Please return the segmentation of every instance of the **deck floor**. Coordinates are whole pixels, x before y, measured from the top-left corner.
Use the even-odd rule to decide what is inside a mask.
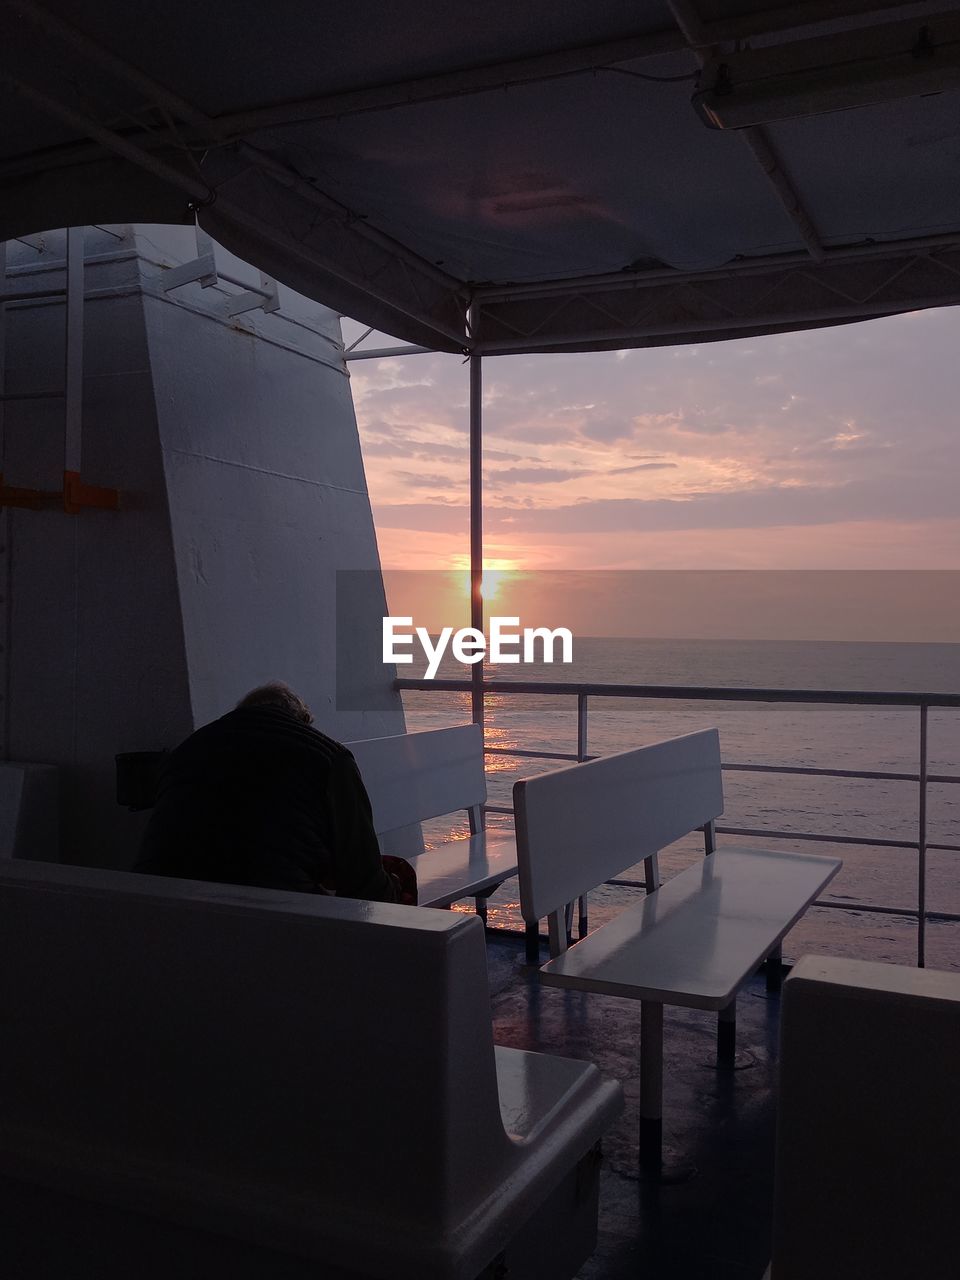
[[[640,1007],[635,1001],[540,986],[534,971],[525,966],[522,939],[490,931],[488,955],[496,1043],[592,1061],[624,1086],[626,1110],[605,1138],[597,1251],[579,1274],[581,1280],[706,1280],[760,1280],[769,1261],[779,1014],[779,995],[767,993],[762,975],[744,989],[738,1001],[738,1068],[718,1070],[715,1058],[716,1015],[677,1007],[665,1009],[664,1140],[679,1170],[692,1165],[696,1172],[683,1180],[658,1185],[640,1177],[637,1160]]]

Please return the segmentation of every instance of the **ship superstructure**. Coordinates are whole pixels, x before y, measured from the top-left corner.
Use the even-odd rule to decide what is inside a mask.
[[[701,343],[839,324],[960,302],[957,130],[960,7],[952,2],[685,0],[390,5],[208,4],[2,0],[0,238],[5,242],[0,597],[3,613],[3,751],[29,823],[14,833],[13,853],[49,857],[58,837],[33,804],[48,806],[51,776],[16,765],[55,767],[61,784],[59,868],[7,868],[6,1035],[28,1026],[39,1048],[29,1063],[2,1053],[6,1098],[26,1099],[2,1163],[21,1277],[92,1273],[84,1239],[128,1272],[157,1203],[126,1193],[159,1185],[189,1266],[208,1258],[206,1232],[230,1239],[235,1275],[326,1273],[303,1184],[278,1157],[270,1166],[277,1198],[252,1196],[256,1232],[238,1208],[258,1179],[256,1107],[250,1147],[225,1123],[196,1124],[238,1160],[223,1185],[194,1168],[179,1184],[162,1157],[190,1128],[159,1123],[129,1064],[151,1051],[149,1028],[133,1046],[98,1032],[136,991],[122,984],[123,875],[86,869],[128,867],[140,820],[115,805],[114,754],[164,748],[264,678],[284,677],[311,701],[326,729],[348,739],[403,731],[399,694],[369,649],[350,655],[381,709],[348,713],[336,705],[335,573],[371,570],[371,604],[380,605],[379,564],[337,318],[345,314],[414,346],[468,357],[473,623],[482,622],[482,362],[495,355]],[[631,1080],[625,1116],[609,1137],[600,1249],[583,1276],[754,1276],[769,1255],[777,997],[750,983],[743,1026],[750,1069],[719,1074],[701,1051],[704,1029],[695,1012],[678,1015],[664,1070],[676,1078],[677,1111],[664,1122],[704,1176],[680,1184],[636,1178]],[[505,1275],[504,1251],[459,1275],[448,1248],[458,1193],[477,1194],[507,1243],[534,1221],[547,1275],[557,1274],[539,1208],[581,1205],[596,1193],[597,1170],[571,1118],[580,1086],[615,1104],[590,1072],[557,1065],[548,1090],[532,1057],[502,1054],[514,1086],[503,1124],[520,1143],[564,1130],[568,1165],[528,1162],[523,1194],[484,1163],[473,1186],[454,1145],[469,1109],[424,1114],[437,1157],[432,1208],[443,1242],[426,1269],[437,1276]],[[513,938],[488,947],[494,1032],[502,1047],[595,1058],[613,1076],[634,1056],[637,1026],[609,999],[589,1015],[576,994],[543,992]],[[149,1163],[98,1146],[103,1127],[67,1124],[70,1163],[43,1058],[90,1073],[90,1095],[111,1117],[108,1044],[131,1055],[115,1088],[155,1142]],[[464,935],[479,966],[478,923],[386,916],[327,906],[362,960],[365,925],[412,974],[417,946],[455,969]],[[234,918],[249,911],[268,940],[279,917],[306,931],[325,916],[321,906],[243,901],[201,890],[175,897],[199,956],[194,900],[228,939],[214,959],[228,970]],[[187,1049],[173,1061],[189,1065],[190,1031],[150,947],[172,947],[159,889],[138,898],[137,968]],[[405,1186],[408,1215],[384,1213],[386,1239],[363,1239],[365,1275],[390,1276],[389,1239],[413,1276],[419,1205]],[[466,1025],[453,1008],[426,1055],[455,1100]],[[285,1004],[292,1071],[300,1027],[322,1036],[322,973]],[[241,1084],[281,1085],[249,1039],[240,1038]],[[23,891],[50,939],[50,971],[15,902]],[[415,1054],[392,1007],[383,1015],[384,1045]],[[63,907],[73,893],[105,931],[103,944]],[[350,1000],[339,1000],[337,1052],[349,1055]],[[474,719],[483,721],[482,665],[472,679]],[[948,1069],[940,1039],[920,1067]],[[357,963],[357,991],[382,977]],[[132,1254],[110,1249],[130,1230]],[[233,1233],[267,1255],[235,1249]],[[348,1234],[349,1210],[330,1229]],[[379,1132],[360,1114],[357,1133]],[[949,1273],[939,1256],[925,1273]]]

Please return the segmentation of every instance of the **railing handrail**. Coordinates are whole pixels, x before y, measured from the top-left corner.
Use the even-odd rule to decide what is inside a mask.
[[[918,782],[920,786],[917,841],[831,836],[826,833],[780,832],[748,828],[717,828],[745,836],[855,844],[878,847],[916,849],[918,856],[918,902],[915,914],[917,921],[917,964],[925,965],[926,906],[927,854],[930,849],[956,851],[956,846],[930,843],[927,836],[927,788],[931,782],[959,783],[957,776],[933,774],[928,770],[928,712],[931,707],[960,709],[960,694],[900,691],[763,688],[748,686],[696,686],[621,684],[574,681],[482,681],[478,690],[474,680],[396,678],[395,690],[478,693],[482,701],[484,695],[564,696],[577,697],[577,754],[525,749],[486,747],[488,753],[580,762],[588,760],[587,708],[590,697],[702,701],[788,703],[793,704],[904,707],[919,709],[919,772],[838,770],[793,766],[731,764],[723,767],[750,771]],[[581,899],[581,931],[585,931],[585,903]],[[882,909],[858,903],[857,909],[867,911]],[[506,812],[494,806],[485,806],[490,811]]]
[[[563,695],[573,696],[650,698],[683,701],[749,701],[852,705],[869,705],[960,708],[960,694],[904,691],[781,689],[760,687],[611,684],[589,682],[503,681],[484,681],[484,694]],[[424,690],[440,692],[470,692],[472,687],[469,680],[397,678],[393,685],[398,690]]]

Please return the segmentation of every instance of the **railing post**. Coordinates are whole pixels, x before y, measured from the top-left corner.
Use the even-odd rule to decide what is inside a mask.
[[[918,967],[925,967],[926,901],[927,808],[928,740],[928,707],[924,703],[920,708],[919,810],[918,829],[918,910],[917,961]]]
[[[588,694],[580,692],[578,698],[577,749],[577,756],[578,762],[583,762],[588,754]],[[578,899],[578,937],[582,939],[587,935],[589,928],[588,905],[588,897],[585,893]]]
[[[577,759],[581,762],[585,760],[588,754],[588,694],[580,692],[578,696],[577,754]]]
[[[704,837],[704,852],[705,856],[709,856],[716,851],[716,823],[713,818],[706,823],[702,829]]]
[[[482,365],[480,356],[472,354],[469,358],[469,428],[470,486],[470,576],[471,626],[482,634],[484,623],[484,613],[482,591],[483,559],[482,456]],[[482,657],[471,669],[471,698],[473,722],[484,727],[484,661]]]

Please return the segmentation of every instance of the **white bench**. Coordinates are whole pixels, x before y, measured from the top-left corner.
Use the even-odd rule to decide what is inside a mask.
[[[232,1280],[470,1280],[474,1277],[572,1276],[593,1247],[596,1229],[598,1139],[622,1105],[621,1090],[591,1064],[493,1046],[482,923],[455,913],[47,864],[0,864],[0,1024],[5,1030],[0,1058],[0,1222],[6,1259],[25,1253],[16,1275],[74,1275],[77,1257],[97,1280],[166,1280],[173,1275],[229,1275]]]
[[[715,850],[714,823],[723,810],[719,735],[712,729],[555,771],[514,785],[522,916],[528,922],[549,916],[552,960],[540,970],[545,983],[641,1000],[641,1163],[652,1172],[660,1168],[662,1157],[663,1005],[672,1004],[719,1011],[718,1046],[721,1062],[734,1058],[736,992],[768,956],[779,962],[780,941],[841,867],[841,861],[819,856],[730,848]],[[647,896],[569,949],[565,904],[643,859]],[[700,827],[705,831],[705,858],[660,886],[657,852]]]
[[[420,906],[442,907],[469,896],[475,897],[478,914],[486,920],[486,899],[505,879],[517,874],[516,841],[511,835],[492,835],[483,830],[483,807],[487,797],[482,730],[477,724],[345,743],[353,754],[370,797],[376,834],[383,836],[437,817],[467,811],[471,836],[448,841],[428,851],[408,856],[417,873]]]
[[[957,1275],[957,1152],[960,1147],[960,1111],[957,1106],[955,1069],[960,1056],[960,974],[834,957],[808,956],[800,960],[785,983],[783,996],[772,1265],[772,1280],[901,1280],[905,1277],[952,1277]]]

